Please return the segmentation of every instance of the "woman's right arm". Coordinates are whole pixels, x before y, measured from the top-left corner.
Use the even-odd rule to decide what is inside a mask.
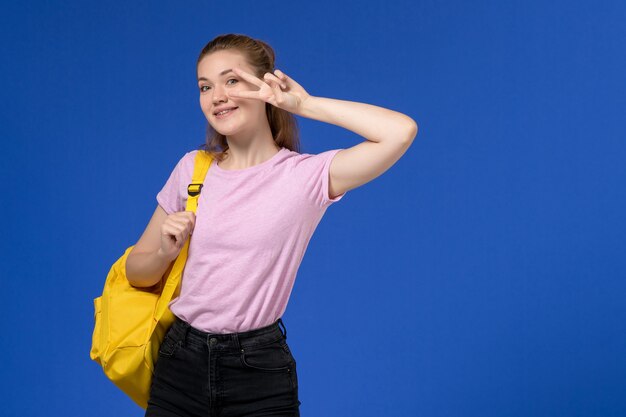
[[[195,214],[191,211],[176,212],[169,215],[158,205],[148,225],[142,235],[129,254],[126,261],[126,276],[131,285],[137,287],[150,287],[158,283],[169,266],[175,260],[195,225]]]

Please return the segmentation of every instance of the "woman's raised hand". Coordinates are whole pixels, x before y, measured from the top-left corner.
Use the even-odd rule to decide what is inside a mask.
[[[275,69],[274,74],[266,72],[263,80],[247,72],[235,67],[233,71],[238,75],[247,81],[259,87],[259,91],[235,91],[227,93],[230,97],[241,98],[258,99],[269,103],[276,107],[283,109],[292,113],[300,115],[303,104],[310,96],[301,85],[281,71]]]
[[[161,227],[161,246],[157,253],[169,261],[176,259],[188,237],[192,232],[195,226],[195,213],[192,211],[182,211],[180,212],[175,212],[167,216]]]

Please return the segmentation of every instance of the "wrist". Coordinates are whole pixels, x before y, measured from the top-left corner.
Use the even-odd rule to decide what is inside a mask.
[[[300,108],[299,115],[303,117],[311,118],[314,113],[315,105],[316,103],[317,97],[310,95],[309,95],[303,99],[301,103]]]

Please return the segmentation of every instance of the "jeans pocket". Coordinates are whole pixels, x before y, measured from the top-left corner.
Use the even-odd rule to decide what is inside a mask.
[[[168,357],[173,357],[177,351],[182,345],[182,341],[176,340],[171,335],[169,331],[165,336],[159,348],[159,356]]]
[[[296,390],[296,394],[297,396],[298,384],[297,368],[296,361],[286,341],[282,341],[281,345],[283,349],[289,356],[291,362],[289,372],[290,370],[290,376],[292,387],[292,389]]]
[[[273,343],[261,346],[251,346],[241,349],[240,360],[244,367],[265,371],[274,372],[283,372],[290,371],[293,365],[293,360],[289,351],[285,349],[282,339]]]
[[[296,362],[290,349],[286,341],[282,341],[284,342],[281,342],[281,346],[283,349],[288,355],[293,364]]]

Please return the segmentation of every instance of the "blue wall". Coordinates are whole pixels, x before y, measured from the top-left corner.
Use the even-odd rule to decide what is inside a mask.
[[[93,299],[100,294],[109,266],[140,236],[157,204],[155,197],[180,157],[203,142],[207,122],[199,108],[194,66],[200,49],[214,36],[227,32],[244,33],[267,41],[277,50],[277,66],[301,84],[310,94],[378,105],[405,113],[419,123],[419,134],[403,158],[381,177],[349,193],[329,208],[308,247],[284,319],[297,363],[303,416],[482,416],[626,416],[625,202],[626,6],[624,2],[508,1],[339,2],[323,0],[308,3],[111,1],[15,2],[3,5],[0,70],[3,83],[0,109],[2,210],[0,343],[2,416],[140,416],[144,412],[116,388],[89,357],[93,324]],[[365,139],[336,126],[299,117],[304,153],[354,146]]]

